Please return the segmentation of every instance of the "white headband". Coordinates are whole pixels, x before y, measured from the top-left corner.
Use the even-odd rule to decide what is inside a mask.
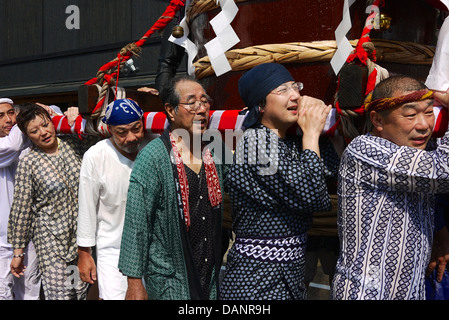
[[[11,99],[7,98],[0,98],[0,104],[6,103],[9,104],[13,105],[14,103]]]

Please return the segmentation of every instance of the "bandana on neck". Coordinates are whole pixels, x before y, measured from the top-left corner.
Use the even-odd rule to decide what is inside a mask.
[[[433,99],[434,95],[433,91],[425,89],[425,90],[416,91],[409,94],[396,97],[377,99],[372,102],[372,93],[366,99],[364,105],[366,111],[380,111],[389,109],[401,104],[412,102],[420,101],[428,99]]]
[[[208,191],[209,198],[212,208],[222,203],[222,196],[217,171],[210,151],[208,148],[203,151],[203,160],[205,168]],[[187,229],[189,231],[190,223],[189,200],[189,187],[184,165],[180,154],[177,148],[175,139],[171,133],[169,133],[171,143],[176,163],[180,186],[183,207],[184,217]]]

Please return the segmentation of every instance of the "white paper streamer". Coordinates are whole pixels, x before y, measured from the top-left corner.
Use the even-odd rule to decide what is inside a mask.
[[[168,40],[184,48],[188,56],[187,61],[187,70],[189,75],[194,76],[195,72],[195,68],[193,65],[193,61],[198,53],[198,49],[196,46],[188,37],[190,30],[188,26],[186,21],[186,17],[184,17],[180,23],[180,25],[183,29],[184,31],[184,35],[180,38],[175,38],[172,34]],[[187,3],[186,2],[186,7],[188,7]]]
[[[239,9],[233,0],[217,0],[220,4],[222,11],[213,18],[210,22],[216,35],[214,39],[205,44],[205,47],[215,73],[218,76],[224,74],[232,69],[226,57],[225,52],[231,48],[240,41],[240,40],[230,24],[235,17]],[[187,64],[188,74],[194,76],[195,74],[195,68],[193,65],[193,61],[198,53],[198,49],[194,43],[188,38],[190,31],[186,21],[186,16],[180,23],[180,25],[184,30],[184,36],[178,39],[171,35],[168,41],[170,41],[185,48],[188,55]],[[190,1],[187,1],[185,7],[188,8]]]
[[[344,64],[346,60],[353,50],[353,48],[350,43],[346,36],[352,26],[349,8],[356,0],[345,0],[343,10],[343,17],[341,22],[337,28],[335,32],[336,41],[337,45],[337,49],[335,53],[330,62],[336,76]]]
[[[235,17],[239,9],[233,0],[219,0],[222,11],[213,18],[210,22],[217,37],[205,44],[205,45],[210,61],[216,75],[219,76],[227,72],[232,70],[225,53],[227,51],[240,41],[240,40],[230,24]]]
[[[425,83],[428,88],[434,90],[446,91],[449,87],[449,15],[445,20],[440,30],[437,43],[432,65],[430,71],[428,75]]]

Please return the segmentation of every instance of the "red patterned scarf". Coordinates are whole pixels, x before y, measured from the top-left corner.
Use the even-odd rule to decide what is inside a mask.
[[[203,161],[205,168],[209,199],[212,207],[214,207],[222,203],[222,196],[219,179],[213,158],[209,149],[205,149],[203,152]],[[190,226],[189,197],[189,187],[184,165],[180,154],[176,146],[175,139],[170,132],[170,139],[176,163],[180,186],[185,221],[188,231]]]

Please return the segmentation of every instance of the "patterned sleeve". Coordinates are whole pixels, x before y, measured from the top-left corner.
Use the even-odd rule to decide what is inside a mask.
[[[449,191],[449,138],[447,132],[442,144],[434,151],[427,151],[404,146],[401,147],[386,140],[378,137],[370,136],[362,136],[354,139],[346,149],[342,158],[343,165],[340,170],[340,174],[343,179],[351,179],[357,184],[363,184],[373,189],[383,189],[393,191],[435,193],[443,193]]]
[[[340,162],[340,159],[332,143],[329,139],[325,138],[320,138],[320,146],[321,158],[323,159],[324,169],[324,173],[326,180],[330,181],[334,181],[337,179],[339,166]]]
[[[59,136],[60,138],[61,139],[66,141],[81,159],[86,151],[92,146],[104,138],[94,135],[83,135],[80,139],[80,137],[74,134],[65,134]]]
[[[237,145],[235,163],[230,179],[234,179],[233,188],[242,189],[234,192],[244,192],[257,203],[261,193],[268,195],[271,201],[291,209],[304,212],[329,211],[331,207],[324,176],[323,162],[314,151],[308,150],[301,152],[276,141],[278,137],[271,134],[266,136],[264,130],[255,130],[251,133],[243,136]]]
[[[33,163],[31,162],[32,157],[28,156],[19,161],[16,175],[14,189],[14,198],[10,213],[8,224],[8,241],[12,246],[14,248],[24,248],[32,238],[32,228],[35,216],[32,208],[34,191],[32,181],[33,181],[32,170]]]
[[[119,263],[118,267],[124,275],[136,278],[140,278],[144,276],[146,270],[145,266],[148,260],[148,238],[151,237],[151,231],[150,220],[147,213],[153,211],[155,206],[154,204],[158,194],[157,188],[162,184],[157,180],[157,173],[155,172],[158,167],[148,156],[147,148],[144,148],[137,157],[130,177],[130,181],[128,191],[124,226],[122,236]]]

